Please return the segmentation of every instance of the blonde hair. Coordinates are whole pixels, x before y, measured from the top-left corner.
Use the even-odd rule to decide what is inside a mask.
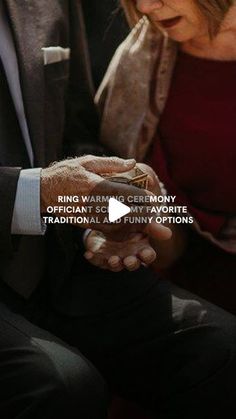
[[[207,18],[208,22],[209,33],[211,37],[214,37],[217,33],[224,18],[229,9],[235,1],[233,0],[195,0],[198,7],[201,13]],[[122,7],[123,7],[129,24],[132,28],[142,16],[135,6],[135,0],[121,0]]]

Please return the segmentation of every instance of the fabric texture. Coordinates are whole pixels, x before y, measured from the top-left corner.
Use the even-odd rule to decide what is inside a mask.
[[[33,166],[34,162],[34,158],[33,153],[26,116],[21,87],[19,69],[12,31],[11,31],[8,17],[5,5],[5,1],[0,3],[0,40],[1,38],[0,47],[0,56],[2,60],[6,75],[11,95],[14,105],[24,141],[28,154],[30,165]]]
[[[32,169],[21,170],[20,175],[18,180],[17,189],[12,220],[11,232],[12,234],[33,235],[41,235],[45,233],[46,227],[43,223],[41,218],[40,205],[40,178],[41,168],[36,168]]]

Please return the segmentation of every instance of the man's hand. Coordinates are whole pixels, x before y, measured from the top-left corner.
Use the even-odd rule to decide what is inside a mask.
[[[111,240],[105,237],[102,233],[92,230],[87,237],[85,242],[86,250],[84,257],[92,264],[103,269],[108,269],[114,272],[118,272],[124,269],[131,271],[137,270],[141,264],[149,265],[155,261],[156,253],[148,242],[148,237],[141,233],[132,234],[127,240],[120,242]]]
[[[128,184],[113,182],[100,176],[103,174],[127,172],[135,167],[135,160],[126,160],[116,157],[104,158],[106,157],[86,156],[73,159],[68,159],[54,164],[47,168],[42,170],[41,179],[41,212],[46,213],[49,206],[53,207],[62,206],[58,201],[58,196],[82,196],[90,198],[95,198],[96,202],[90,202],[85,204],[80,200],[72,205],[78,210],[90,207],[88,215],[83,211],[84,220],[87,216],[88,221],[76,225],[83,228],[90,228],[101,231],[113,241],[119,241],[126,240],[128,236],[131,232],[141,232],[162,239],[169,239],[171,232],[167,228],[157,224],[134,224],[128,223],[124,224],[122,219],[118,224],[103,222],[108,212],[97,211],[102,207],[108,207],[108,202],[97,202],[102,198],[113,197],[122,197],[126,203],[127,197],[134,196],[141,198],[153,193]],[[145,216],[146,210],[144,204],[142,212],[129,214],[128,217],[135,216]],[[69,214],[62,211],[53,215],[65,217]],[[151,184],[154,182],[150,178]],[[78,215],[79,211],[75,214]]]
[[[41,176],[41,212],[45,213],[48,206],[55,205],[58,203],[58,196],[67,195],[74,196],[72,195],[88,196],[93,192],[100,183],[104,183],[104,179],[99,175],[103,173],[123,172],[132,169],[136,163],[134,159],[126,160],[115,157],[106,158],[89,155],[72,159],[68,159],[52,164],[48,168],[42,169]],[[102,189],[101,194],[113,192],[119,193],[123,189],[116,185],[115,184],[111,191]]]
[[[92,197],[94,194],[96,197],[109,196],[126,196],[128,192],[136,193],[136,188],[131,188],[121,184],[115,184],[104,179],[99,174],[108,173],[121,173],[132,169],[136,163],[134,159],[126,160],[115,157],[106,158],[89,155],[65,160],[53,164],[47,168],[41,170],[41,213],[45,214],[49,206],[59,206],[58,199],[59,196],[80,196]],[[88,214],[90,218],[97,216],[100,220],[99,229],[103,231],[107,226],[103,226],[102,221],[105,214],[96,214],[96,208],[99,204],[93,202],[86,204],[92,206],[92,211]],[[82,202],[77,202],[72,205],[78,208],[86,207],[87,205]],[[79,227],[93,227],[88,224],[80,224]],[[54,214],[60,216],[69,216],[61,211],[60,214]]]

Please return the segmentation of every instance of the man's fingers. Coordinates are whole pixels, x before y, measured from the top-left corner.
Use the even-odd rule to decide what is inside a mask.
[[[123,261],[123,263],[127,270],[132,271],[139,269],[141,263],[136,256],[127,256]]]
[[[116,157],[102,157],[90,156],[86,156],[82,162],[81,163],[85,169],[97,174],[110,173],[120,173],[125,172],[130,170],[135,167],[136,161],[133,159],[129,159],[127,160]]]
[[[130,233],[128,237],[128,240],[132,243],[137,243],[141,240],[145,238],[145,237],[146,236],[141,233]]]
[[[93,257],[93,252],[89,251],[87,251],[84,253],[84,257],[88,260],[91,260]]]
[[[104,257],[100,254],[94,254],[93,252],[87,251],[84,253],[84,257],[93,265],[98,267],[102,269],[107,269],[107,268]]]
[[[154,262],[156,258],[156,252],[150,247],[146,247],[140,251],[138,255],[140,260],[147,265],[148,265]]]
[[[124,267],[123,265],[120,257],[114,255],[109,258],[107,264],[108,262],[108,268],[114,272],[120,272]]]

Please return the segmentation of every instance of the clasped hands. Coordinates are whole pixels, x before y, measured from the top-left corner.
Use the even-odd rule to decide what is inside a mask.
[[[134,186],[121,183],[115,183],[102,177],[103,174],[109,174],[126,172],[134,168],[136,164],[135,160],[126,160],[115,157],[97,157],[88,155],[86,156],[65,160],[53,164],[41,172],[41,212],[46,213],[48,205],[56,205],[58,201],[58,196],[65,195],[90,196],[94,194],[98,195],[115,196],[124,196],[124,201],[129,196],[141,196],[149,194],[159,195],[161,193],[160,188],[159,181],[155,173],[149,166],[142,164],[138,164],[138,167],[148,174],[148,190],[142,190]],[[160,224],[153,222],[149,224],[122,224],[104,223],[100,222],[96,225],[80,224],[79,227],[92,229],[86,234],[85,243],[86,250],[85,256],[88,261],[98,267],[116,272],[126,269],[131,271],[139,268],[141,264],[150,265],[156,258],[156,253],[149,241],[149,238],[160,240],[166,240],[171,237],[171,233],[170,229]],[[96,212],[96,203],[89,216],[92,217]],[[99,214],[100,220],[102,222],[102,214]]]

